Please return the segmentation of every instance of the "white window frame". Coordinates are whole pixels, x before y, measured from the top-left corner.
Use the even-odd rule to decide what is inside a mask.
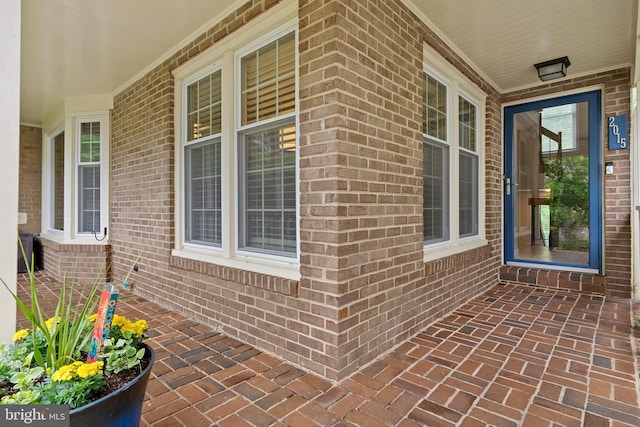
[[[431,47],[425,44],[423,52],[424,61],[423,66],[424,73],[433,77],[442,83],[446,84],[448,89],[447,136],[449,151],[449,240],[425,244],[423,249],[424,261],[427,262],[453,255],[487,245],[485,225],[486,202],[485,197],[486,192],[485,171],[485,138],[486,94]],[[478,157],[478,191],[477,198],[478,220],[478,231],[476,235],[460,238],[459,207],[459,157],[461,150],[467,151],[459,146],[459,95],[476,107],[476,153]]]
[[[297,2],[289,0],[274,6],[250,24],[237,31],[231,36],[215,44],[206,51],[172,71],[175,79],[175,150],[176,154],[175,187],[175,240],[172,256],[296,280],[300,279],[300,257],[299,168],[296,168],[296,242],[297,248],[295,257],[289,257],[238,250],[238,193],[239,189],[238,162],[238,133],[240,112],[240,58],[245,55],[291,32],[295,32],[297,47]],[[207,75],[215,66],[222,69],[222,118],[221,147],[222,165],[222,246],[218,247],[193,244],[185,242],[185,168],[184,147],[186,127],[186,82],[192,82]],[[296,124],[296,144],[299,137],[298,98],[296,94],[295,120]],[[296,87],[299,87],[297,67],[299,59],[296,50]],[[299,165],[299,155],[296,151],[296,164]],[[282,116],[273,120],[283,120]]]
[[[106,224],[103,212],[105,199],[104,194],[104,189],[105,181],[103,175],[103,171],[106,167],[102,160],[104,152],[105,136],[108,136],[108,130],[105,129],[106,124],[104,118],[99,116],[93,117],[81,117],[75,118],[75,124],[76,128],[74,136],[75,161],[74,164],[75,172],[74,198],[76,208],[74,225],[75,229],[75,233],[79,236],[94,236],[98,239],[105,235],[104,231]],[[82,196],[80,187],[81,179],[79,171],[81,166],[100,166],[100,230],[85,231],[81,231],[81,200]],[[81,132],[82,125],[88,123],[100,123],[100,160],[97,162],[89,162],[83,163],[81,160]]]
[[[241,211],[240,188],[244,177],[240,176],[242,169],[239,164],[243,159],[238,158],[242,151],[239,146],[242,142],[242,135],[265,127],[270,128],[275,124],[283,124],[293,120],[296,131],[296,147],[298,146],[299,136],[297,94],[295,111],[268,119],[245,125],[242,124],[241,81],[241,62],[244,57],[269,44],[295,31],[295,27],[285,26],[260,39],[237,52],[235,60],[236,80],[236,92],[235,97],[236,101],[235,120],[235,149],[236,179],[238,196],[235,201],[237,214],[236,218],[240,219],[244,215]],[[239,227],[241,221],[237,221],[235,230],[236,242],[235,250],[237,254],[251,257],[255,256],[267,260],[292,259],[292,257],[271,255],[267,253],[241,248],[239,238],[241,231]],[[299,231],[300,226],[299,205],[299,150],[296,148],[296,216],[297,220],[296,235],[296,247],[295,260],[299,263]],[[298,85],[297,76],[297,68],[298,59],[296,53],[296,89]],[[297,46],[297,32],[295,38],[295,46]]]
[[[64,231],[69,226],[65,212],[65,203],[63,200],[63,230],[55,229],[55,199],[55,186],[56,188],[54,163],[55,159],[55,140],[60,134],[65,133],[65,140],[66,135],[64,123],[56,128],[51,134],[46,137],[43,153],[43,216],[42,220],[44,233],[49,233],[55,235],[61,241],[64,237]],[[65,143],[65,150],[63,153],[63,163],[65,166],[65,175],[69,166],[66,159],[66,140]],[[67,188],[66,177],[67,176],[63,176],[63,185],[65,192],[64,200],[66,200],[69,189]]]
[[[181,189],[183,201],[181,208],[182,216],[182,229],[183,243],[185,247],[206,251],[210,249],[217,252],[221,251],[221,246],[216,244],[200,244],[186,240],[187,209],[186,188],[188,184],[186,175],[187,169],[185,152],[188,147],[202,143],[212,141],[216,139],[220,139],[220,143],[224,148],[224,143],[222,136],[225,129],[223,123],[221,132],[201,139],[188,140],[188,134],[191,130],[187,127],[188,119],[188,110],[182,106],[186,106],[188,101],[188,87],[192,84],[200,80],[205,77],[220,71],[223,77],[222,62],[217,62],[203,70],[184,80],[182,84],[182,91],[181,106],[184,110],[181,118],[182,122],[181,126],[182,130],[180,138],[180,146],[182,161],[181,166],[184,185]],[[224,169],[225,157],[222,153],[221,168]],[[222,79],[222,91],[224,92],[224,79]],[[224,109],[224,93],[222,95],[222,104]],[[222,219],[223,228],[222,233],[224,236],[224,219]],[[222,201],[224,206],[225,201],[223,195],[221,195]],[[222,216],[226,215],[223,206]],[[221,173],[224,177],[224,171]],[[225,240],[223,235],[222,240]]]
[[[433,146],[438,146],[446,149],[447,158],[450,162],[443,168],[446,174],[446,185],[448,189],[448,193],[443,193],[443,199],[451,193],[451,173],[450,175],[452,149],[451,148],[451,116],[452,112],[451,101],[451,86],[448,80],[444,78],[437,73],[425,70],[424,73],[428,75],[446,88],[447,93],[446,126],[446,135],[445,139],[440,138],[429,135],[423,129],[423,144],[429,144]],[[451,211],[450,196],[446,201],[446,208],[443,206],[446,216],[444,220],[443,238],[435,239],[424,243],[425,247],[429,247],[433,245],[441,244],[449,241],[451,234]]]
[[[61,244],[75,244],[104,245],[109,243],[110,209],[109,198],[110,166],[110,140],[111,116],[110,111],[113,107],[113,97],[109,95],[94,95],[85,97],[72,97],[65,99],[64,119],[56,121],[51,125],[45,123],[43,135],[42,184],[42,220],[41,225],[43,237]],[[78,172],[80,145],[80,124],[86,122],[100,122],[100,220],[101,228],[94,233],[79,231],[79,179]],[[54,180],[50,179],[53,173],[52,163],[55,137],[59,135],[64,130],[64,163],[65,167],[64,180],[64,230],[56,230],[52,222],[54,205],[52,199]]]

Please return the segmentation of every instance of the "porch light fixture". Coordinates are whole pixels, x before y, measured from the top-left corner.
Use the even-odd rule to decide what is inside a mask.
[[[565,77],[567,68],[571,64],[567,56],[539,63],[534,65],[538,72],[538,75],[541,81],[546,81],[558,78]]]

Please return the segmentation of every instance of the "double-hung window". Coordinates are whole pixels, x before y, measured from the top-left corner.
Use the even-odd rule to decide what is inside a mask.
[[[447,124],[448,118],[448,96],[449,88],[435,77],[425,74],[424,95],[423,153],[424,163],[424,183],[423,187],[424,203],[423,209],[424,219],[424,239],[426,243],[431,243],[449,240],[449,145]]]
[[[77,173],[78,191],[78,233],[101,234],[101,168],[102,122],[98,120],[78,120],[78,129],[77,133],[78,139],[78,169]]]
[[[484,228],[484,167],[483,163],[484,131],[482,122],[485,96],[483,92],[430,48],[425,48],[425,63],[423,93],[423,206],[425,261],[460,252],[486,244]]]
[[[222,242],[221,161],[221,113],[222,107],[221,84],[221,69],[205,73],[206,75],[186,84],[186,129],[184,149],[185,201],[185,242],[221,247]]]
[[[94,244],[99,245],[108,243],[109,209],[109,170],[108,166],[110,159],[110,111],[113,107],[113,99],[111,95],[93,95],[95,96],[70,97],[65,99],[65,114],[63,118],[44,127],[45,142],[43,152],[43,193],[42,236],[62,244]]]
[[[176,196],[177,222],[175,256],[289,278],[299,279],[298,243],[297,92],[296,53],[295,6],[292,2],[290,7],[282,6],[289,12],[279,13],[244,30],[175,70],[176,86],[176,140],[179,145]],[[277,30],[267,29],[274,20],[280,22]]]
[[[59,232],[64,231],[65,187],[64,179],[65,177],[65,166],[64,162],[65,150],[65,133],[63,128],[59,133],[49,139],[49,153],[50,162],[46,165],[45,170],[48,170],[50,176],[48,192],[50,203],[49,218],[44,218],[49,229]]]
[[[295,33],[290,33],[246,55],[241,58],[241,114],[238,140],[240,192],[239,197],[239,249],[249,251],[288,256],[296,256],[297,215],[296,208],[296,134],[295,111]]]
[[[458,96],[458,102],[459,174],[459,229],[460,237],[468,237],[478,235],[478,184],[479,180],[478,171],[479,157],[477,151],[477,108],[473,103],[462,96]]]

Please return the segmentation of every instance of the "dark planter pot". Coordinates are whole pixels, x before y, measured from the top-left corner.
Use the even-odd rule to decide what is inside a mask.
[[[79,408],[70,411],[70,427],[139,427],[146,388],[151,371],[155,361],[155,354],[152,348],[143,343],[146,350],[151,356],[148,366],[133,380],[125,386],[110,394]]]

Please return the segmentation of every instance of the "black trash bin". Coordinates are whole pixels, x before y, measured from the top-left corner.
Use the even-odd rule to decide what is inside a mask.
[[[24,250],[24,255],[19,245],[18,248],[18,273],[23,273],[27,272],[27,262],[30,266],[33,254],[33,234],[28,232],[19,231],[19,235],[22,246]]]

